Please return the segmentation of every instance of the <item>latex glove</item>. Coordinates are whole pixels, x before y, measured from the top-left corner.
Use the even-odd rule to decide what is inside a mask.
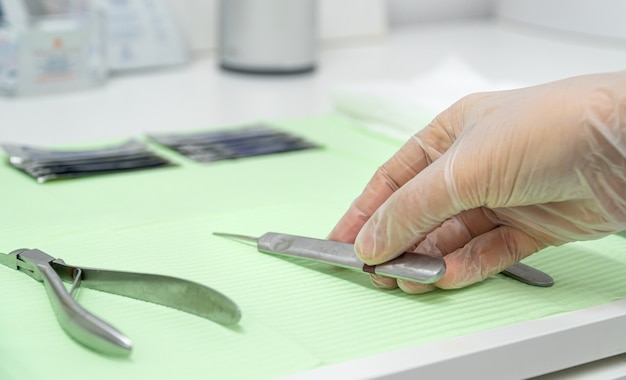
[[[575,77],[543,85],[516,90],[473,94],[463,98],[434,119],[432,123],[415,135],[389,160],[382,165],[330,234],[329,239],[355,243],[356,255],[366,263],[372,265],[387,261],[407,250],[445,256],[448,271],[435,285],[419,284],[373,275],[374,284],[383,288],[401,287],[407,293],[421,293],[435,288],[458,288],[486,279],[545,247],[580,240],[596,239],[626,228],[626,72]]]

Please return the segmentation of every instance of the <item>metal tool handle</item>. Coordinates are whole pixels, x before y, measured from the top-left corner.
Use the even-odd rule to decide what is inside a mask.
[[[523,283],[534,286],[543,287],[548,287],[553,286],[554,282],[553,278],[546,273],[541,271],[522,263],[518,262],[505,270],[501,272],[502,274],[515,279]]]
[[[434,283],[444,275],[446,269],[445,262],[442,257],[431,256],[424,254],[409,252],[385,263],[373,266],[366,265],[356,257],[353,244],[270,232],[258,238],[258,249],[263,252],[274,254],[299,257],[323,262],[334,265],[405,280],[423,283]]]
[[[389,277],[429,284],[438,281],[445,273],[446,269],[446,265],[443,258],[419,253],[408,252],[392,260],[372,267],[373,273]],[[367,271],[365,265],[363,270]]]
[[[413,253],[407,253],[391,261],[375,266],[369,266],[364,264],[355,257],[353,245],[338,242],[277,233],[267,233],[258,238],[246,235],[214,232],[215,235],[251,242],[256,242],[260,251],[272,254],[298,257],[327,263],[332,265],[349,268],[422,283],[432,283],[441,278],[445,272],[445,262],[442,258]],[[529,285],[544,287],[553,286],[554,280],[548,274],[521,263],[516,263],[500,273]]]
[[[101,353],[119,356],[126,356],[130,354],[132,345],[130,339],[112,326],[90,313],[79,305],[72,297],[63,284],[61,279],[50,265],[56,259],[38,250],[23,250],[18,253],[20,258],[27,260],[35,266],[28,271],[20,269],[38,280],[43,282],[59,324],[73,338],[80,343]]]

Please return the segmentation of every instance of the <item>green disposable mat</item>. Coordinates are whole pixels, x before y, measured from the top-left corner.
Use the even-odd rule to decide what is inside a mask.
[[[58,324],[42,284],[17,271],[0,266],[0,379],[148,379],[152,378],[205,379],[211,378],[250,379],[275,378],[327,365],[589,307],[626,297],[626,238],[615,235],[596,241],[575,243],[546,249],[523,261],[552,275],[557,283],[551,288],[535,288],[499,275],[465,289],[410,296],[398,290],[382,291],[371,286],[367,275],[308,262],[278,258],[257,252],[255,247],[212,235],[214,231],[256,235],[270,231],[324,238],[365,185],[377,167],[397,150],[402,142],[382,139],[333,114],[271,123],[273,127],[295,133],[323,146],[318,149],[206,164],[193,162],[155,145],[152,149],[180,164],[176,167],[40,183],[9,166],[5,155],[0,157],[0,251],[7,253],[18,248],[37,248],[72,265],[171,275],[199,282],[223,292],[240,306],[243,316],[238,326],[229,328],[170,308],[83,288],[77,300],[88,310],[126,333],[133,340],[133,352],[129,358],[111,358],[85,348],[71,339]]]

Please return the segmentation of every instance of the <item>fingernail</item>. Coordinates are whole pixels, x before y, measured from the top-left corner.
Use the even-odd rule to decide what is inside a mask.
[[[361,230],[357,236],[354,245],[356,254],[359,259],[365,263],[370,265],[377,264],[376,257],[376,250],[378,245],[375,232],[371,231],[374,229],[369,228],[367,223]]]
[[[371,277],[371,281],[374,286],[381,289],[386,289],[388,290],[398,288],[397,281],[394,279],[381,276],[373,275]]]

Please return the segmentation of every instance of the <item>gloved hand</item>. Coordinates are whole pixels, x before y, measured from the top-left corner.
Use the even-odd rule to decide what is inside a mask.
[[[407,250],[445,256],[447,271],[443,278],[431,286],[372,275],[373,283],[380,288],[399,287],[407,293],[422,293],[435,288],[459,288],[484,280],[545,247],[574,241],[595,239],[626,229],[626,71],[576,77],[533,87],[507,91],[473,94],[463,98],[435,118],[430,125],[415,135],[389,160],[382,165],[330,234],[328,239],[355,243],[356,255],[366,263],[372,265],[387,261]]]

